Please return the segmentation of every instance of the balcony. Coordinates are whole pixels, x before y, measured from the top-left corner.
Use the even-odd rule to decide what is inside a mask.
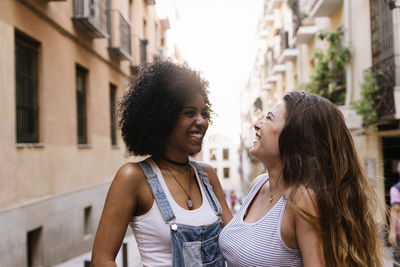
[[[269,35],[269,31],[264,29],[265,30],[261,30],[259,34],[260,38],[260,39],[267,40]]]
[[[275,83],[278,81],[278,78],[279,80],[278,76],[274,75],[273,76],[269,76],[266,80],[266,83],[272,83],[270,84]]]
[[[73,0],[73,8],[74,14],[72,19],[75,24],[79,27],[86,31],[89,36],[93,38],[108,38],[107,29],[106,2],[108,0]]]
[[[121,60],[131,60],[131,24],[128,18],[127,18],[118,10],[109,10],[109,27],[110,32],[109,45],[108,49],[112,55]]]
[[[342,2],[344,0],[315,0],[312,4],[311,10],[309,15],[311,16],[309,17],[319,17],[330,16],[335,12]]]
[[[277,9],[281,7],[283,2],[283,0],[271,0],[270,3],[270,4],[272,8],[273,9]]]
[[[160,20],[160,22],[162,26],[163,29],[165,30],[169,30],[171,28],[169,18],[167,17],[165,18]]]
[[[379,86],[379,99],[375,103],[375,108],[377,112],[378,116],[380,120],[384,120],[393,119],[396,114],[395,101],[394,95],[398,93],[395,86],[395,70],[396,68],[395,63],[395,59],[394,54],[381,61],[372,66],[371,70]]]
[[[317,32],[317,27],[315,26],[300,26],[297,32],[296,37],[296,41],[294,41],[298,44],[306,44],[310,42],[314,37]]]
[[[274,14],[270,14],[265,16],[265,21],[267,26],[271,26],[274,22],[275,20],[275,16]]]
[[[267,91],[270,91],[273,87],[271,83],[264,83],[263,85],[262,83],[261,90]]]
[[[286,66],[283,64],[277,64],[275,65],[274,66],[272,72],[272,74],[273,76],[285,73],[286,69]]]
[[[156,1],[154,0],[145,0],[145,4],[148,6],[157,4],[156,3]]]
[[[297,58],[298,54],[298,50],[293,48],[291,49],[285,49],[282,54],[280,58],[279,57],[279,62],[281,63],[285,63],[289,61],[293,61]]]

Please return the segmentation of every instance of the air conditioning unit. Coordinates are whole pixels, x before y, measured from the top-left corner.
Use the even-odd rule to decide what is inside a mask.
[[[107,29],[107,16],[106,12],[107,6],[107,0],[73,0],[73,5],[74,15],[72,19],[76,25],[86,31],[88,35],[94,38],[108,38]]]

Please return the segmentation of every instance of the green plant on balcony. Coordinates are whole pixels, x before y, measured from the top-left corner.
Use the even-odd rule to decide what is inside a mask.
[[[293,11],[293,10],[297,9],[298,5],[298,0],[287,0],[286,2],[288,7]]]
[[[291,10],[293,14],[299,17],[300,21],[304,20],[303,19],[308,17],[308,14],[304,12],[301,12],[299,6],[299,0],[287,0],[286,3],[287,5]]]
[[[341,43],[343,35],[343,29],[332,32],[320,32],[318,35],[318,39],[329,42],[328,50],[323,50],[319,49],[314,53],[313,58],[317,65],[313,68],[309,83],[300,86],[298,87],[307,91],[320,95],[330,100],[337,105],[343,105],[345,101],[346,88],[345,71],[346,64],[349,62],[351,55],[350,51],[347,47],[343,47]]]
[[[260,111],[262,111],[262,101],[260,97],[259,97],[254,101],[253,106],[254,104],[254,109],[257,113],[258,109]]]
[[[363,124],[366,126],[375,123],[378,119],[376,108],[376,102],[380,99],[379,90],[379,86],[375,77],[371,70],[369,69],[364,71],[364,82],[360,83],[361,91],[361,98],[358,100],[351,103],[352,108],[362,117]],[[383,71],[379,69],[377,75],[383,75]]]

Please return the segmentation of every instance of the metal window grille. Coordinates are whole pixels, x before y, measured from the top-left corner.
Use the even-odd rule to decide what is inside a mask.
[[[394,102],[393,88],[395,85],[395,65],[394,42],[393,22],[392,13],[384,1],[378,0],[370,0],[371,27],[372,51],[372,64],[373,62],[372,70],[380,88],[379,92],[380,98],[376,106],[379,118],[391,117],[391,115],[395,113]]]
[[[144,40],[140,40],[140,56],[141,64],[145,64],[147,60],[147,46],[148,42],[147,39],[142,39]]]
[[[131,23],[128,18],[123,15],[120,10],[109,10],[108,14],[109,18],[109,22],[108,27],[110,37],[109,40],[109,51],[120,59],[126,59],[131,60]]]
[[[226,179],[230,177],[230,168],[223,168],[223,175],[225,179]]]
[[[111,128],[110,126],[111,134],[111,143],[112,145],[116,145],[117,144],[116,139],[116,93],[117,89],[115,85],[111,84],[110,85],[110,120]]]
[[[229,158],[229,149],[223,149],[223,159],[228,160]]]
[[[39,112],[38,89],[38,55],[39,43],[19,32],[15,32],[15,57],[16,79],[16,121],[17,143],[35,143],[39,142],[39,121],[38,116]]]
[[[86,99],[87,89],[86,91],[87,83],[86,85],[87,75],[88,71],[80,66],[76,66],[76,85],[77,107],[77,122],[78,130],[77,128],[78,140],[78,144],[87,144],[87,112]]]

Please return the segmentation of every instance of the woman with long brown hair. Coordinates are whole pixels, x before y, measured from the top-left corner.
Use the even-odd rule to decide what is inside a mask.
[[[267,114],[265,118],[255,123],[256,139],[249,152],[264,164],[268,171],[254,180],[248,196],[237,214],[221,233],[219,242],[222,252],[230,266],[382,266],[381,246],[374,218],[377,201],[376,195],[358,160],[350,132],[347,128],[342,114],[330,101],[319,96],[302,92],[291,92]]]

